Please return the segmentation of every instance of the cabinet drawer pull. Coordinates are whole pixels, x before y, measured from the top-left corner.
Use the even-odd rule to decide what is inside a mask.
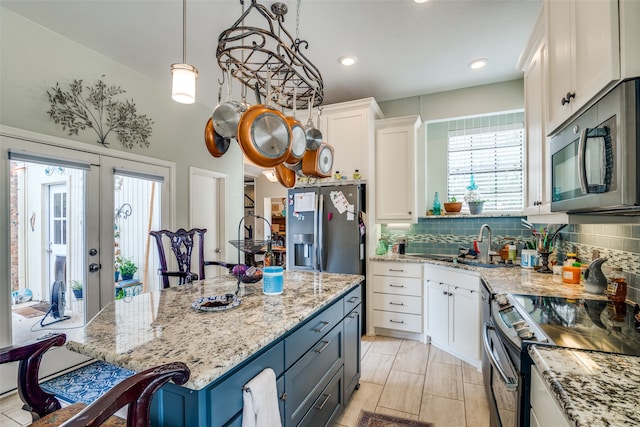
[[[330,323],[331,322],[323,321],[321,322],[324,325],[319,328],[314,329],[314,331],[319,333],[323,331]]]
[[[394,272],[404,272],[404,270],[402,269],[395,269],[389,268],[389,271]]]
[[[392,323],[397,323],[404,324],[404,321],[397,321],[392,319],[388,320]]]
[[[287,394],[288,393],[284,392],[279,396],[280,400],[285,401],[287,400]]]
[[[320,342],[324,344],[318,349],[313,350],[317,353],[322,353],[331,342],[332,341],[326,341],[324,340]]]
[[[404,303],[399,303],[391,301],[388,303],[391,305],[404,306]]]
[[[353,297],[346,301],[349,303],[356,303],[359,299],[360,298],[355,296]]]
[[[318,410],[322,410],[331,396],[331,394],[323,394],[322,396],[326,397],[325,398],[321,404],[315,406],[315,409]]]
[[[444,294],[442,295],[448,295],[448,292],[446,291],[441,292]]]
[[[359,314],[358,312],[354,311],[353,313],[348,315],[347,317],[349,317],[351,319],[356,319]]]
[[[452,296],[453,294],[454,293],[448,292],[448,296]]]
[[[404,285],[401,285],[389,284],[390,287],[403,288],[404,288]]]

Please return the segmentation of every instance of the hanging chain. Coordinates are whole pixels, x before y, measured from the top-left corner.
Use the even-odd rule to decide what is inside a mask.
[[[301,4],[301,0],[297,0],[296,11],[296,39],[298,40],[300,39],[299,30],[300,12]]]

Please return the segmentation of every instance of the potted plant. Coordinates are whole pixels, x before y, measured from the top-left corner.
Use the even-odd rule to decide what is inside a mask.
[[[126,259],[121,262],[119,269],[120,273],[122,277],[122,280],[128,280],[132,279],[138,268],[137,267],[134,262],[129,259]]]
[[[470,185],[466,187],[467,190],[464,196],[464,199],[468,206],[469,206],[470,214],[479,214],[482,212],[484,201],[481,196],[480,192],[477,185],[475,184],[475,180],[473,175],[471,175],[470,180]]]
[[[73,293],[76,299],[80,300],[83,299],[83,286],[82,282],[75,280],[71,280],[70,282],[70,286]]]
[[[121,265],[123,261],[121,257],[118,255],[116,255],[114,263],[114,282],[116,282],[119,280],[120,274],[120,265]]]
[[[447,213],[458,213],[461,211],[462,207],[462,202],[458,202],[455,196],[449,198],[448,202],[444,202],[444,208]]]

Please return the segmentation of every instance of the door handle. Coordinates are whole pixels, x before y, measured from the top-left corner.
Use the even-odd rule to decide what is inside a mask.
[[[89,271],[92,272],[98,272],[101,268],[101,264],[92,263],[90,264],[89,265]]]

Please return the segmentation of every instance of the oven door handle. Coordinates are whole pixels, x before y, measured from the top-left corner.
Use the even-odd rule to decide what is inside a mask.
[[[508,376],[503,367],[502,367],[493,353],[489,343],[489,329],[494,330],[496,329],[485,322],[483,333],[483,343],[485,352],[491,364],[498,372],[504,382],[505,382],[507,390],[511,390],[514,391],[518,389],[518,379]],[[510,366],[512,373],[515,369],[509,360],[507,362]]]

